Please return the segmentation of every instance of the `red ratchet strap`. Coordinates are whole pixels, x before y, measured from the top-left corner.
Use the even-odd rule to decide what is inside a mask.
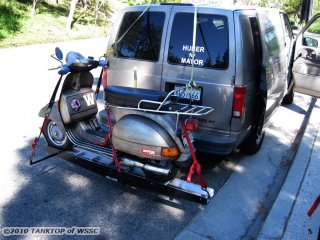
[[[110,143],[110,138],[111,140],[110,134],[107,134],[104,138],[104,142],[98,142],[97,145],[103,147],[105,147],[109,145]]]
[[[310,218],[320,203],[320,195],[319,195],[308,212],[309,213],[307,213]]]
[[[35,157],[36,149],[36,148],[42,133],[43,133],[44,128],[48,119],[48,115],[46,115],[43,122],[42,126],[40,130],[40,132],[38,136],[38,137],[35,138],[32,143],[32,153],[30,161],[31,160],[32,162],[34,155]]]
[[[55,98],[61,82],[62,80],[63,75],[60,75],[60,77],[51,96],[49,103],[48,102],[47,112],[45,115],[45,117],[42,126],[40,130],[39,136],[34,139],[32,143],[32,153],[30,159],[30,165],[34,164],[33,163],[34,157],[35,157],[36,147],[40,138],[42,133],[43,133],[44,128],[52,110],[52,108],[55,102]]]
[[[194,149],[192,144],[187,130],[185,125],[184,121],[181,121],[181,123],[186,139],[193,159],[193,162],[191,166],[190,167],[189,172],[187,176],[187,182],[192,182],[192,176],[196,170],[198,176],[198,180],[194,183],[200,185],[204,190],[207,186],[207,183],[205,182],[203,177],[202,175],[201,166],[196,157]]]
[[[113,145],[112,143],[111,145],[112,151],[115,165],[116,165],[118,173],[120,172],[120,166],[116,151],[116,150]],[[111,109],[107,108],[106,107],[107,115],[109,130],[109,134],[107,135],[109,139],[111,139],[112,133],[112,123],[110,115],[110,110]]]
[[[110,114],[110,110],[107,106],[106,110],[107,112],[107,118],[108,122],[109,132],[105,137],[105,143],[102,144],[105,146],[109,144],[112,137],[112,123]],[[99,80],[100,84],[102,79],[102,84],[105,89],[107,86],[107,68],[103,68],[100,75],[100,76]],[[120,164],[118,159],[116,150],[111,142],[111,146],[113,155],[114,162],[117,168],[118,174],[120,171]],[[100,85],[99,83],[99,87],[100,89]]]

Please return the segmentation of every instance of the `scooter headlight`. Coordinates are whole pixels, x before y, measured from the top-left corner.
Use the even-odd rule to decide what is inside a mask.
[[[179,155],[179,151],[176,147],[172,147],[170,148],[162,148],[161,151],[161,155],[165,157],[178,157]]]

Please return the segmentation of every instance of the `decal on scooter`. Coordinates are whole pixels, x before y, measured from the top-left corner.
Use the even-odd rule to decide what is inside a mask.
[[[155,150],[145,149],[143,149],[142,152],[144,155],[155,155]]]
[[[94,95],[93,93],[89,93],[87,94],[86,94],[82,96],[83,98],[86,102],[87,106],[91,106],[95,104],[95,100]]]
[[[72,110],[76,112],[80,110],[81,106],[81,105],[79,101],[80,100],[74,99],[72,100],[70,105]]]

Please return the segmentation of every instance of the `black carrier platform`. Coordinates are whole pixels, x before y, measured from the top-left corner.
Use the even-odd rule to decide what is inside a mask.
[[[202,189],[201,186],[193,183],[188,183],[187,181],[177,178],[165,183],[163,183],[148,179],[141,173],[141,169],[132,168],[122,169],[119,173],[115,166],[111,154],[109,156],[85,150],[79,147],[73,147],[72,149],[58,153],[61,158],[82,167],[104,176],[108,179],[119,182],[121,182],[129,186],[146,188],[160,193],[170,198],[177,197],[183,198],[203,204],[207,204],[214,194],[214,190],[210,188]],[[47,146],[44,149],[51,154],[57,153],[57,149]]]
[[[140,101],[143,100],[155,101],[160,102],[164,100],[168,94],[165,92],[148,89],[136,88],[125,87],[119,86],[107,86],[104,91],[105,91],[105,95],[104,96],[105,100],[108,104],[117,106],[137,108]],[[151,109],[155,109],[160,106],[159,105],[148,103],[143,103],[141,107]]]

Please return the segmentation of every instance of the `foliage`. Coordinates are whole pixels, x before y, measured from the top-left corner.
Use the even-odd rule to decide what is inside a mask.
[[[310,32],[320,34],[320,20],[319,18],[314,22],[313,22],[311,26],[308,28],[308,32]]]
[[[88,24],[84,25],[79,22],[74,23],[73,29],[70,31],[65,31],[65,26],[68,13],[68,0],[59,0],[59,4],[54,3],[57,1],[47,0],[42,0],[39,4],[35,15],[31,17],[29,14],[32,7],[32,0],[12,0],[8,1],[0,0],[0,47],[10,47],[47,42],[64,41],[73,39],[88,38],[92,37],[105,36],[107,30],[106,26],[100,27],[93,24]]]
[[[266,0],[262,0],[259,2],[259,6],[262,7],[268,7],[268,2],[270,1]]]
[[[301,9],[302,5],[302,0],[284,0],[283,8],[282,8],[289,16],[289,18],[295,22],[297,22],[297,21],[300,16]]]
[[[76,12],[74,16],[73,24],[77,22],[77,23],[85,25],[88,24],[95,24],[99,26],[105,26],[107,23],[111,13],[111,8],[109,5],[107,0],[85,0],[86,4],[83,3],[83,1],[79,1],[77,5],[78,10]]]
[[[319,13],[320,13],[320,0],[314,0],[313,12],[314,14]]]
[[[0,32],[0,41],[9,35],[14,34],[19,32],[23,24],[23,20],[27,17],[24,11],[26,10],[25,6],[22,5],[14,1],[1,1],[0,4],[0,27],[1,25]]]
[[[52,5],[45,1],[42,1],[38,6],[37,10],[37,14],[49,14],[56,18],[63,16],[67,16],[68,14],[68,5],[66,1],[62,1],[60,4],[56,4]]]

